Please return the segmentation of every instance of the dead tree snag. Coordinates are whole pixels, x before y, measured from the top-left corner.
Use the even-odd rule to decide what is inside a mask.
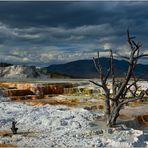
[[[123,81],[121,83],[115,76],[113,62],[113,58],[114,58],[112,50],[109,50],[109,68],[105,75],[105,73],[103,71],[102,64],[101,66],[100,59],[99,51],[98,53],[98,57],[97,59],[93,58],[94,63],[95,67],[99,74],[100,78],[100,83],[95,82],[93,81],[89,81],[96,85],[100,87],[104,90],[105,98],[105,115],[107,123],[108,126],[112,126],[116,124],[116,121],[119,115],[119,113],[123,105],[127,104],[127,103],[142,99],[144,97],[145,93],[142,89],[138,95],[137,92],[139,88],[137,85],[138,79],[135,77],[134,72],[135,67],[140,57],[148,56],[147,54],[140,54],[140,52],[142,45],[140,42],[135,42],[134,39],[135,37],[130,36],[130,34],[128,30],[127,31],[127,36],[128,42],[130,49],[129,53],[130,53],[129,57],[123,56],[121,57],[124,58],[128,61],[128,68],[127,72]],[[111,79],[112,87],[112,94],[107,84],[108,79]],[[128,98],[127,93],[130,91],[132,95],[132,97]],[[130,88],[135,87],[134,91]]]

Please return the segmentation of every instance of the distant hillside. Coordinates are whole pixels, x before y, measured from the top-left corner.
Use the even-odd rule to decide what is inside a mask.
[[[68,78],[73,78],[71,76],[64,74],[55,72],[51,72],[50,74],[50,78],[65,78],[63,79]]]
[[[93,60],[77,60],[79,61],[68,62],[70,63],[62,64],[50,65],[47,69],[49,73],[60,73],[71,77],[80,78],[98,78],[98,74],[94,66]],[[115,60],[114,58],[113,62],[116,76],[118,77],[122,77],[126,75],[125,74],[127,70],[128,66],[128,62],[124,60]],[[142,77],[140,78],[148,79],[148,65],[138,64],[137,65],[135,71],[135,73],[136,75]],[[100,58],[100,61],[102,65],[104,71],[108,71],[107,70],[109,67],[108,62],[108,58]]]

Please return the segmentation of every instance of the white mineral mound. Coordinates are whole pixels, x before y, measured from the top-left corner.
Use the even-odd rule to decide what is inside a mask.
[[[42,75],[40,71],[38,69],[37,70],[35,66],[30,66],[16,65],[12,65],[14,66],[0,67],[0,76],[4,78],[33,78],[40,77]]]

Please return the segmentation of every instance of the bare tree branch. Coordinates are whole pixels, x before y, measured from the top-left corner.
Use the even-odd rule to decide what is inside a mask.
[[[135,57],[135,59],[139,59],[139,58],[148,56],[148,54],[142,54],[140,55]]]
[[[133,71],[134,68],[137,62],[137,61],[134,60],[134,56],[137,50],[139,49],[139,47],[134,41],[134,44],[136,44],[136,48],[134,47],[135,45],[133,45],[133,43],[129,34],[129,30],[127,30],[128,42],[132,51],[131,52],[129,61],[129,65],[125,80],[124,82],[115,96],[114,100],[115,99],[116,101],[119,97],[120,99],[120,97],[125,89],[132,75]],[[137,48],[138,46],[138,49]]]
[[[98,73],[99,72],[100,74],[100,71],[96,61],[97,59],[96,60],[93,56],[93,60],[95,67]]]
[[[125,98],[127,93],[133,85],[134,85],[139,81],[137,80],[132,83],[127,87],[125,89],[123,92],[123,96],[121,97]],[[124,100],[124,99],[123,98],[123,100]]]
[[[142,99],[144,97],[145,93],[146,92],[142,91],[141,92],[139,96],[132,99],[128,99],[122,102],[121,104],[123,105],[130,102],[134,102],[134,101]]]
[[[131,40],[136,37],[130,37],[129,29],[128,31],[127,29],[127,34],[128,42],[130,46],[131,49],[134,50],[133,44],[132,44]]]
[[[112,58],[111,55],[110,55],[110,59],[109,59],[109,68],[108,70],[107,73],[104,79],[104,83],[106,83],[107,79],[108,79],[112,69],[111,68],[112,68],[112,65],[111,65],[112,63],[111,62],[112,59],[111,59]],[[111,52],[111,51],[110,51]],[[111,53],[110,54],[111,54]]]
[[[103,85],[100,84],[91,80],[88,81],[98,86],[103,88]]]
[[[100,62],[99,51],[98,52],[98,58],[97,59],[93,58],[94,63],[95,67],[98,72],[100,76],[101,83],[103,84],[103,80],[104,82],[103,78],[103,74],[102,67]],[[97,61],[96,62],[96,60],[97,60]]]
[[[129,60],[129,56],[123,55],[122,55],[116,51],[113,53],[115,54],[114,57],[120,58],[118,57],[125,59],[125,60]],[[120,49],[119,50],[120,52]]]
[[[115,76],[113,64],[113,54],[111,49],[110,52],[110,60],[111,58],[110,63],[111,75],[112,79],[112,83],[113,97],[114,97],[116,93],[115,79]]]
[[[136,42],[132,40],[133,45],[135,46],[135,50],[138,50],[141,46],[142,48],[142,44],[138,42],[137,44]]]

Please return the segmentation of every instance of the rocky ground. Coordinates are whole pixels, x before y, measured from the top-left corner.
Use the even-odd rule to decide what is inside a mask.
[[[21,147],[147,147],[148,144],[143,134],[143,131],[131,129],[129,129],[124,126],[120,126],[116,128],[111,129],[104,126],[106,124],[99,124],[95,122],[98,119],[103,115],[103,111],[93,112],[87,110],[81,107],[71,107],[60,105],[56,105],[32,106],[25,104],[17,102],[13,102],[9,101],[9,99],[1,97],[0,108],[0,144],[12,144]],[[13,135],[10,130],[12,121],[17,121],[18,134]]]

